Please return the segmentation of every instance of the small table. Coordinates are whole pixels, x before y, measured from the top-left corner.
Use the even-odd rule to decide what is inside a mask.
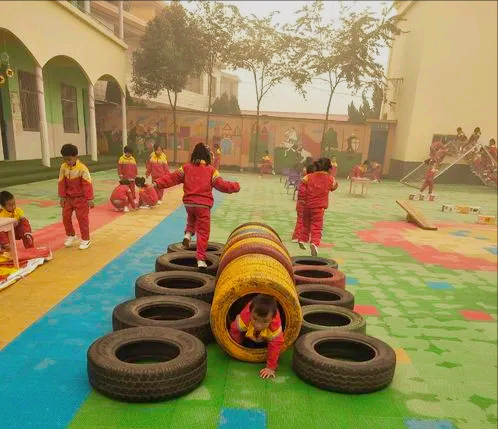
[[[14,226],[16,222],[16,219],[10,218],[0,218],[0,232],[6,232],[8,235],[10,247],[10,252],[12,256],[14,265],[15,268],[19,268],[19,264],[15,237]]]
[[[361,193],[362,197],[367,195],[368,185],[373,181],[369,180],[371,179],[358,177],[356,178],[350,178],[350,188],[349,193],[352,194],[356,194],[356,190],[357,186],[361,184]]]

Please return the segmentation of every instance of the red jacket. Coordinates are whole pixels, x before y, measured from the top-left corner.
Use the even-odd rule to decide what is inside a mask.
[[[132,195],[130,187],[127,185],[123,185],[119,184],[113,191],[110,197],[110,201],[115,200],[128,201],[132,208],[135,208],[135,202]]]
[[[168,188],[183,183],[183,188],[184,192],[183,201],[184,205],[199,205],[209,207],[213,207],[213,195],[212,191],[213,187],[220,192],[229,193],[239,192],[240,186],[238,182],[230,182],[223,180],[220,176],[218,171],[211,165],[207,165],[203,162],[199,165],[189,163],[184,165],[172,174],[166,174],[154,181],[161,188]]]
[[[140,205],[144,205],[153,206],[157,204],[158,200],[158,196],[156,190],[151,186],[146,184],[144,187],[139,189],[139,203]]]
[[[306,184],[301,181],[301,182],[298,188],[298,193],[296,205],[296,209],[297,211],[301,211],[304,209],[306,201],[306,192],[307,188]]]
[[[60,198],[72,198],[81,197],[91,201],[94,198],[93,193],[93,187],[89,170],[84,164],[77,160],[75,166],[69,166],[65,161],[61,166],[58,181],[58,194]]]
[[[118,165],[118,174],[120,178],[130,179],[134,180],[138,173],[136,161],[133,156],[127,157],[123,155],[119,158]]]
[[[305,198],[305,208],[313,209],[316,208],[328,208],[328,203],[329,199],[328,196],[329,192],[336,191],[338,184],[334,177],[327,172],[319,171],[307,175],[301,180],[305,188],[304,192]]]
[[[363,166],[361,165],[358,165],[354,166],[349,176],[351,177],[349,178],[358,178],[363,177],[365,170]]]
[[[231,324],[230,329],[230,336],[240,345],[245,337],[254,342],[260,343],[264,342],[268,342],[267,361],[267,367],[274,370],[277,368],[280,351],[284,342],[284,335],[282,329],[281,321],[279,312],[277,312],[270,323],[269,327],[260,332],[258,336],[255,335],[254,328],[251,322],[250,307],[250,303],[248,303],[241,312]]]
[[[149,159],[146,163],[146,176],[152,176],[153,180],[160,177],[169,172],[168,162],[166,156],[163,152],[159,158],[153,151]]]
[[[433,166],[429,168],[425,175],[425,178],[424,178],[426,182],[433,182],[435,176],[438,171],[435,167],[433,167]]]

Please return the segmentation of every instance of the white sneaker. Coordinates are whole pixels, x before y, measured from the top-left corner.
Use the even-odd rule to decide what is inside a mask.
[[[162,203],[162,200],[158,200],[157,203],[159,205],[163,204]]]
[[[127,213],[128,211],[129,213],[129,209],[126,205],[123,210],[123,212]]]
[[[190,232],[186,232],[184,238],[182,242],[182,247],[183,245],[184,249],[188,249],[190,245],[190,243],[192,236]]]
[[[205,261],[199,260],[197,261],[197,265],[200,270],[204,270],[207,269],[207,265]]]
[[[75,236],[67,236],[64,242],[64,246],[66,247],[70,247],[79,239]]]
[[[304,243],[302,242],[298,242],[299,247],[303,250],[306,250],[306,247]]]
[[[141,207],[140,205],[140,209],[150,209],[150,206],[146,205],[142,205]]]
[[[317,246],[315,244],[311,243],[310,246],[311,256],[316,257],[318,255]]]
[[[86,250],[90,245],[90,240],[81,240],[79,247],[80,250]]]
[[[291,242],[296,243],[298,243],[298,239],[292,239]]]

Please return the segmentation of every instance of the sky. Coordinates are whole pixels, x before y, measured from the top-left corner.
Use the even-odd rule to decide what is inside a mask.
[[[305,99],[295,91],[292,84],[285,82],[277,86],[264,97],[262,101],[261,110],[268,111],[307,113],[325,113],[328,100],[328,85],[324,82],[317,80],[306,87],[307,95]],[[295,20],[295,12],[308,2],[304,1],[222,1],[223,3],[236,5],[243,16],[253,14],[259,17],[267,15],[273,11],[279,11],[278,17],[274,19],[281,24],[290,23]],[[235,74],[240,78],[238,99],[241,110],[256,110],[256,101],[254,81],[251,72],[239,69],[231,72]],[[361,92],[355,95],[346,87],[339,86],[333,96],[330,112],[332,114],[347,114],[347,107],[353,100],[358,108],[361,103]],[[358,2],[351,2],[359,11],[369,7],[374,11],[380,12],[384,7],[391,5],[392,1],[360,1]],[[332,1],[324,1],[325,13],[332,18],[338,17],[338,2]],[[385,48],[378,60],[387,67],[388,55],[388,49]]]

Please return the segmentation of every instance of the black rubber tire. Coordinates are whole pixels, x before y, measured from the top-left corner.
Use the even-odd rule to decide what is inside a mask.
[[[353,310],[354,306],[354,295],[344,289],[318,284],[301,284],[296,287],[301,305],[303,306],[312,305],[330,305],[342,307]]]
[[[135,296],[139,298],[144,296],[157,295],[182,296],[201,300],[206,302],[211,303],[214,295],[215,282],[213,277],[209,275],[196,272],[184,271],[164,271],[150,273],[140,276],[135,283]]]
[[[344,273],[329,266],[317,266],[293,265],[294,277],[296,285],[303,284],[317,284],[328,285],[332,287],[337,287],[345,290],[346,282],[346,277]]]
[[[204,344],[208,344],[214,340],[210,326],[210,305],[203,301],[191,298],[175,296],[156,295],[154,296],[147,296],[124,302],[115,307],[112,316],[112,322],[114,331],[135,327],[146,326],[151,326],[173,328],[186,332],[199,338]]]
[[[389,345],[378,339],[362,334],[357,333],[333,331],[329,330],[312,332],[301,337],[295,343],[292,366],[297,375],[305,381],[319,388],[332,391],[348,393],[367,393],[376,391],[386,387],[391,383],[395,372],[396,360],[395,352]],[[355,349],[358,357],[363,352],[363,361],[344,360],[353,356],[353,348]],[[334,342],[338,359],[331,353]],[[329,346],[329,357],[323,354]],[[337,353],[338,349],[342,349],[342,353]]]
[[[151,402],[181,396],[195,389],[205,378],[207,367],[207,353],[204,344],[197,338],[187,333],[174,329],[159,327],[139,327],[117,331],[100,338],[91,345],[87,353],[87,371],[90,384],[96,390],[105,395],[119,400],[131,402]],[[143,359],[168,360],[157,363],[141,364],[132,363]]]
[[[199,269],[197,266],[196,252],[190,251],[182,251],[180,252],[167,253],[160,256],[156,259],[155,268],[155,272],[168,271],[180,271],[201,272]],[[208,274],[215,276],[216,275],[219,263],[219,257],[211,253],[206,253],[206,262],[208,266],[206,270],[202,272]],[[183,260],[188,263],[183,264]]]
[[[303,319],[300,335],[304,335],[310,332],[327,330],[338,331],[342,331],[364,333],[366,332],[366,321],[361,315],[348,309],[331,305],[325,305],[309,305],[302,307]]]
[[[184,249],[182,242],[169,244],[167,248],[167,253],[180,252],[187,250],[188,251],[197,251],[197,242],[193,240],[190,244],[188,249]],[[223,251],[224,247],[224,243],[212,242],[208,242],[207,253],[211,253],[216,255],[220,255]]]
[[[338,269],[338,265],[336,261],[328,258],[318,257],[304,255],[302,256],[295,256],[291,258],[292,265],[297,265],[320,266],[328,266],[335,269]]]

